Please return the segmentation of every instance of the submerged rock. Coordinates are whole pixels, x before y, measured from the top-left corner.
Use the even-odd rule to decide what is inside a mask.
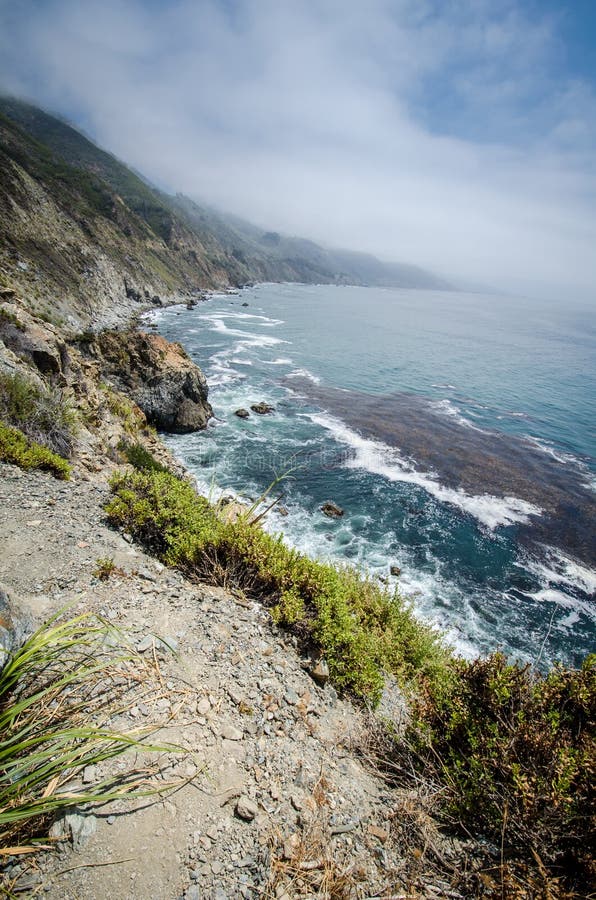
[[[176,433],[187,433],[205,428],[213,412],[208,401],[208,387],[204,375],[179,344],[169,342],[159,335],[140,332],[127,332],[105,331],[99,335],[92,346],[105,374],[109,375],[115,386],[129,396],[141,409],[150,423],[163,430]]]
[[[331,518],[338,518],[344,516],[344,510],[332,501],[326,501],[320,508],[323,513],[327,516]]]
[[[251,410],[260,415],[270,414],[275,411],[275,408],[264,401],[251,405]]]

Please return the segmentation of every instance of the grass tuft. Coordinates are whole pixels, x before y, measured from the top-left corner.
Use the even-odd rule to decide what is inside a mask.
[[[127,707],[130,692],[149,676],[146,663],[122,645],[122,636],[113,627],[89,615],[82,615],[67,621],[51,620],[35,632],[9,659],[0,675],[0,856],[18,855],[44,839],[55,816],[73,806],[153,793],[149,769],[140,770],[132,767],[119,776],[99,778],[95,783],[81,785],[80,775],[86,766],[96,766],[131,749],[150,751],[176,750],[145,744],[139,731],[119,732],[111,730],[110,721]]]

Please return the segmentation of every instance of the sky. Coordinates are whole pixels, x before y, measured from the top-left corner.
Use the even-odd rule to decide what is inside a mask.
[[[0,0],[0,88],[56,111],[166,190],[178,191],[243,216],[266,228],[304,236],[331,245],[372,252],[382,258],[421,265],[462,285],[478,284],[563,299],[571,292],[596,298],[596,0],[62,0]]]

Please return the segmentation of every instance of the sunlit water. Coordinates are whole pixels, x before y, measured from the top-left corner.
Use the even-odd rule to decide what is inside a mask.
[[[259,285],[232,296],[219,294],[190,311],[177,307],[154,315],[161,334],[181,342],[207,375],[215,418],[206,432],[165,438],[206,491],[228,490],[256,498],[279,473],[290,472],[279,488],[289,515],[270,514],[268,526],[311,555],[356,563],[388,580],[391,565],[401,567],[400,589],[421,616],[445,628],[457,649],[468,655],[501,647],[513,657],[549,665],[556,659],[575,666],[594,648],[596,609],[594,457],[595,329],[593,310],[579,305],[547,304],[489,295],[297,285]],[[275,407],[275,414],[240,420],[233,412],[263,399]],[[342,518],[330,521],[319,509],[325,500],[333,500],[346,511]]]

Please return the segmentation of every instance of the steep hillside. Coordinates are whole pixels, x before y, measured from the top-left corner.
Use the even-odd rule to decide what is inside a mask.
[[[0,98],[0,184],[1,224],[0,277],[37,301],[39,312],[59,318],[91,319],[95,313],[104,314],[124,300],[146,299],[258,281],[330,282],[440,288],[448,285],[416,267],[385,264],[368,255],[325,249],[311,242],[261,230],[235,217],[224,216],[181,195],[173,197],[162,193],[67,124],[37,108],[10,98]]]

